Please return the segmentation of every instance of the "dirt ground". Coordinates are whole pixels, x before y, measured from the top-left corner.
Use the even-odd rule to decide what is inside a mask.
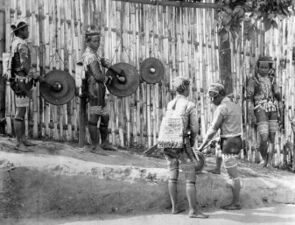
[[[291,225],[295,224],[295,205],[287,205],[281,204],[275,206],[251,209],[244,209],[237,211],[227,211],[215,209],[213,210],[205,210],[205,213],[209,215],[209,219],[191,219],[187,217],[186,212],[176,215],[172,215],[167,212],[166,213],[148,214],[132,216],[108,215],[81,217],[77,217],[53,219],[39,218],[35,219],[9,220],[2,220],[0,225],[163,225],[167,224],[172,225],[246,225],[244,224],[253,225]]]
[[[74,144],[40,141],[35,140],[36,146],[32,147],[33,153],[19,153],[13,150],[15,144],[12,138],[0,137],[0,144],[0,181],[0,200],[5,207],[2,211],[0,206],[0,214],[5,216],[5,224],[56,224],[57,220],[59,224],[84,220],[90,220],[93,225],[97,219],[106,220],[123,215],[136,224],[146,217],[135,217],[144,213],[154,216],[149,224],[157,224],[169,212],[170,202],[167,190],[167,172],[165,159],[146,157],[139,153],[144,149],[122,149],[116,152],[108,152],[107,156],[98,155],[89,152],[89,148],[79,148]],[[239,169],[243,184],[241,195],[243,208],[247,210],[286,203],[295,204],[295,177],[293,173],[272,168],[263,168],[259,165],[240,160]],[[227,184],[228,180],[224,168],[221,175],[210,174],[205,171],[211,169],[215,166],[214,157],[207,157],[205,170],[197,176],[197,197],[199,206],[208,211],[215,211],[222,205],[231,200],[231,191]],[[179,183],[180,202],[186,207],[184,184],[183,177]],[[113,221],[113,224],[125,224],[124,218],[119,218],[122,220]]]

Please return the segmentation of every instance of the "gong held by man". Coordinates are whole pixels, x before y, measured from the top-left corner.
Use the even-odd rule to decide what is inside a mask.
[[[140,66],[140,75],[135,67],[127,63],[121,62],[111,65],[108,60],[98,55],[98,49],[100,45],[101,34],[93,29],[85,33],[86,48],[82,56],[82,62],[78,64],[81,67],[76,70],[81,72],[76,75],[76,85],[79,90],[80,95],[86,97],[89,103],[89,113],[90,115],[87,123],[92,146],[90,151],[97,154],[106,155],[105,150],[115,150],[117,149],[108,142],[108,132],[109,114],[107,110],[107,102],[105,101],[106,87],[112,95],[119,97],[125,97],[135,93],[139,85],[140,81],[144,81],[148,83],[155,83],[160,82],[164,73],[164,66],[158,59],[154,58],[145,59]],[[103,66],[108,69],[105,74],[104,71]],[[99,127],[98,124],[99,118],[100,120]],[[98,137],[98,133],[100,134],[100,138]]]

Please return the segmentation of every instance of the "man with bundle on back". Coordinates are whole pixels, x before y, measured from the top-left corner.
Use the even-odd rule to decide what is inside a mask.
[[[168,164],[169,174],[169,179],[168,188],[172,206],[172,213],[176,214],[180,212],[177,203],[177,183],[179,175],[179,169],[180,163],[185,174],[186,182],[186,193],[189,205],[189,217],[194,218],[208,218],[208,216],[198,211],[196,201],[196,188],[195,184],[196,180],[196,172],[198,169],[196,157],[191,147],[195,144],[197,136],[198,127],[197,112],[195,104],[187,99],[189,92],[190,81],[188,79],[181,77],[176,77],[173,84],[177,94],[175,98],[167,104],[167,111],[162,121],[159,134],[158,144],[158,148],[162,148]]]

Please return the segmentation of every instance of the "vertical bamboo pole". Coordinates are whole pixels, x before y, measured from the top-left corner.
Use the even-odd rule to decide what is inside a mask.
[[[198,9],[197,13],[198,27],[199,27],[198,32],[198,44],[199,42],[198,48],[199,46],[198,52],[199,64],[201,76],[200,77],[201,94],[202,93],[200,104],[201,104],[201,136],[204,137],[206,133],[206,125],[207,127],[205,115],[206,114],[206,110],[204,106],[206,105],[205,103],[206,99],[205,90],[205,74],[203,62],[203,35],[202,35],[204,24],[203,26],[202,19],[203,11],[202,9]]]
[[[131,8],[131,23],[130,30],[132,31],[131,38],[132,41],[130,45],[130,48],[133,49],[132,54],[133,52],[132,59],[134,61],[134,65],[138,68],[139,68],[138,57],[136,49],[137,49],[137,36],[136,32],[137,18],[136,19],[137,13],[137,4],[132,4],[130,10]],[[131,132],[132,132],[131,136],[132,140],[131,139],[132,146],[138,146],[137,131],[136,127],[137,127],[138,124],[136,110],[137,99],[137,95],[138,89],[131,98],[131,121],[132,119],[131,126]]]
[[[75,0],[74,1],[70,1],[71,3],[71,10],[72,14],[71,19],[71,34],[69,38],[72,40],[72,56],[73,64],[79,62],[80,60],[78,52],[78,39],[76,34],[76,30],[80,30],[80,27],[76,26],[76,24],[80,24],[81,22],[79,12],[76,8],[77,1]],[[73,133],[73,137],[76,141],[76,138],[79,142],[79,135],[78,131],[79,123],[79,119],[78,117],[79,113],[78,109],[79,103],[79,97],[75,97],[75,99],[73,102],[73,109],[72,107],[73,113],[72,118],[74,129]]]
[[[141,114],[142,116],[141,109],[141,100],[140,102],[141,96],[141,89],[142,85],[140,83],[136,94],[136,122],[137,120],[136,129],[137,127],[136,132],[137,143],[143,144],[142,135],[141,130],[142,132],[142,125]],[[139,65],[140,61],[140,47],[141,35],[140,26],[141,10],[141,5],[137,4],[136,11],[136,21],[135,26],[136,26],[135,30],[137,34],[136,37],[136,55],[137,65]]]
[[[152,146],[152,142],[151,135],[152,137],[151,128],[151,88],[149,85],[146,85],[146,117],[147,135],[147,139],[148,147],[150,147]],[[145,16],[145,23],[146,27],[145,32],[145,47],[146,45],[145,52],[145,57],[149,57],[150,49],[150,40],[151,24],[152,20],[150,10],[151,12],[151,8],[148,6],[146,7]]]
[[[39,4],[35,0],[31,0],[30,5],[31,10],[30,8],[32,22],[31,26],[35,27],[34,28],[33,33],[34,34],[32,42],[33,44],[33,50],[35,50],[35,56],[36,62],[35,60],[36,65],[36,69],[34,69],[34,73],[40,73],[39,66],[40,68],[39,53],[39,47],[38,49],[39,43],[39,26],[40,21],[37,21],[36,16],[36,11],[38,14],[38,8]],[[38,89],[38,87],[34,88],[33,89],[33,136],[34,138],[38,137],[38,132],[39,114],[38,110],[39,108]]]
[[[85,143],[86,133],[86,120],[87,116],[86,109],[87,102],[85,97],[80,97],[79,112],[79,146],[82,147],[83,147]],[[82,31],[84,35],[85,34],[86,29],[87,25],[86,22],[87,8],[87,2],[79,0],[79,7],[81,7],[81,12],[80,19],[82,20],[83,17],[82,26]],[[83,41],[84,44],[84,37],[83,39],[79,41]],[[83,38],[84,36],[83,34]]]
[[[53,20],[51,26],[51,34],[52,40],[51,38],[52,52],[52,56],[51,54],[52,60],[51,62],[53,69],[57,69],[59,65],[58,64],[58,57],[56,54],[56,52],[58,48],[57,43],[58,39],[57,30],[55,29],[58,29],[58,16],[57,1],[59,0],[55,0],[53,4],[52,10],[53,14]],[[53,128],[53,139],[55,140],[59,140],[58,123],[58,106],[54,105],[50,105],[51,110],[52,114]]]
[[[125,49],[125,54],[127,54],[127,59],[129,63],[133,63],[131,62],[130,61],[130,57],[131,37],[129,33],[130,29],[130,8],[130,6],[129,2],[125,7],[126,11],[125,12],[125,18],[123,28],[124,31],[122,32],[126,33],[126,40],[125,44],[123,39],[123,41]],[[130,97],[126,97],[125,100],[125,111],[127,123],[126,130],[126,145],[129,146],[130,146],[131,140],[131,124],[130,105]]]
[[[0,10],[1,8],[0,15],[0,134],[4,134],[5,132],[5,122],[4,124],[5,118],[5,108],[6,88],[6,82],[3,76],[2,75],[3,71],[2,70],[2,64],[3,62],[2,55],[5,51],[5,33],[6,25],[5,27],[6,21],[5,23],[6,13],[6,9],[5,7],[6,5],[4,0],[1,0],[0,3]]]
[[[51,58],[50,52],[51,46],[51,32],[50,15],[50,5],[49,1],[44,1],[44,13],[45,17],[44,24],[43,32],[44,34],[46,33],[48,35],[44,35],[45,54],[44,67],[44,72],[46,73],[51,66],[50,64]],[[50,129],[49,125],[50,121],[50,107],[48,103],[43,99],[42,100],[44,107],[44,123],[45,127],[43,132],[45,133],[42,135],[49,137],[50,135]]]
[[[9,81],[6,82],[5,95],[5,106],[6,126],[6,133],[11,134],[12,130],[12,111],[11,107],[14,102],[12,102],[11,94],[10,83]],[[4,0],[5,14],[5,19],[6,23],[5,30],[5,44],[6,42],[5,50],[8,54],[10,52],[11,40],[11,35],[10,37],[11,32],[10,25],[11,25],[11,21],[10,6],[11,2],[5,1]]]

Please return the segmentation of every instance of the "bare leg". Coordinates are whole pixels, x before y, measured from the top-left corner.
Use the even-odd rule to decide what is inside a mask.
[[[195,184],[196,178],[196,173],[195,168],[196,167],[192,166],[186,172],[186,193],[189,205],[189,212],[188,216],[191,218],[208,218],[209,216],[204,214],[197,209],[196,198],[196,188]]]
[[[26,111],[26,107],[17,107],[16,109],[16,113],[14,123],[14,127],[17,143],[15,149],[16,150],[25,152],[29,152],[32,151],[28,149],[24,143],[25,129],[25,123],[24,119]]]
[[[220,174],[221,172],[222,158],[223,157],[216,156],[216,167],[214,169],[207,171],[212,173],[215,174]]]
[[[101,122],[99,130],[100,130],[101,142],[101,147],[105,150],[113,151],[117,151],[118,149],[111,144],[108,140],[108,131],[109,115],[102,115],[101,118]]]
[[[107,154],[103,152],[105,151],[98,145],[98,139],[97,126],[95,122],[94,123],[95,117],[97,115],[91,115],[90,118],[93,121],[89,121],[88,124],[88,128],[92,144],[91,152],[97,154],[103,155],[106,156]]]
[[[184,210],[182,210],[178,209],[177,198],[177,182],[179,174],[179,163],[178,159],[172,157],[167,155],[165,155],[166,158],[168,162],[169,173],[169,177],[168,188],[170,198],[172,207],[171,212],[173,214],[177,214]]]
[[[176,214],[180,212],[179,211],[177,207],[177,180],[175,179],[170,179],[168,185],[168,189],[169,193],[172,206],[171,212],[172,214]]]
[[[274,164],[273,159],[275,144],[274,146],[275,140],[275,132],[270,132],[269,139],[268,157],[268,163],[273,166],[275,166],[275,162]]]
[[[229,175],[233,180],[232,191],[233,195],[233,199],[231,203],[230,204],[223,207],[221,208],[228,210],[237,210],[241,209],[240,200],[240,193],[241,185],[240,180],[238,176],[238,173],[237,166],[232,167],[228,168],[227,167],[227,171]]]
[[[261,163],[263,166],[263,167],[267,167],[268,161],[268,135],[266,134],[262,134],[261,137],[261,141],[259,149],[261,155],[263,160]]]

